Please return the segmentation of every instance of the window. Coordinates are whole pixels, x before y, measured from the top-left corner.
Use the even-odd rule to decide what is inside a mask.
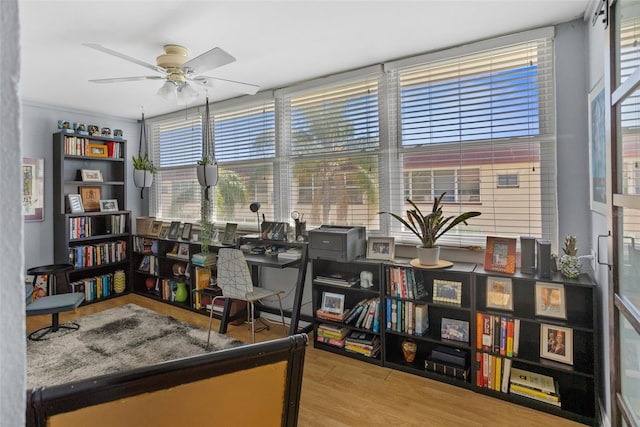
[[[556,219],[555,194],[555,177],[552,171],[555,157],[555,139],[552,38],[544,38],[446,57],[441,54],[390,63],[384,68],[389,70],[391,82],[397,82],[399,140],[397,144],[404,178],[402,194],[417,203],[428,202],[445,191],[445,215],[451,215],[470,210],[479,210],[483,215],[474,219],[471,226],[459,227],[448,243],[484,243],[484,236],[494,234],[518,236],[527,235],[554,240]],[[393,198],[399,195],[391,194],[391,204],[398,213],[411,207],[405,202]],[[397,222],[392,222],[390,233],[396,234],[405,232]],[[508,192],[495,192],[496,188],[506,188]],[[540,170],[550,171],[546,176]],[[475,204],[472,209],[465,205]]]
[[[324,224],[365,225],[368,231],[397,237],[401,241],[412,242],[416,239],[397,222],[383,220],[378,211],[405,212],[408,198],[430,210],[432,200],[445,191],[444,210],[447,216],[474,209],[483,213],[468,225],[447,234],[444,244],[484,245],[486,235],[527,236],[557,240],[555,154],[555,127],[552,30],[544,29],[380,65],[341,74],[266,93],[213,105],[215,154],[221,168],[212,221],[219,222],[232,221],[255,230],[255,216],[246,206],[256,200],[269,220],[288,221],[292,209],[304,214],[309,228]],[[166,219],[199,220],[199,193],[193,165],[200,157],[201,131],[198,111],[155,120],[152,146],[161,167],[150,214]]]

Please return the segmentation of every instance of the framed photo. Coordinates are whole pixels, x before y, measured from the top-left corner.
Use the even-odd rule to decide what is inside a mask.
[[[540,357],[561,362],[566,364],[573,365],[573,329],[554,325],[541,324],[540,349]]]
[[[69,205],[69,209],[71,213],[79,213],[84,212],[84,209],[81,197],[79,194],[70,194],[67,196]]]
[[[108,156],[107,145],[97,144],[87,144],[87,156],[94,157],[106,157]]]
[[[393,237],[370,237],[368,240],[367,258],[373,259],[390,260],[394,258],[395,250],[395,245]]]
[[[155,237],[159,236],[162,229],[162,221],[153,221],[151,227],[148,232],[147,234],[150,236]]]
[[[185,223],[183,228],[182,230],[181,239],[184,240],[189,240],[191,236],[192,224],[190,223]]]
[[[233,244],[234,242],[237,228],[237,224],[233,223],[227,223],[225,227],[223,238],[221,242],[224,244]]]
[[[441,321],[441,339],[445,339],[462,342],[469,343],[469,322],[455,319],[451,319],[443,317]]]
[[[44,221],[44,159],[40,158],[23,158],[22,164],[23,194],[23,213],[24,221],[28,222],[33,221]]]
[[[191,237],[191,242],[196,243],[200,241],[200,236],[199,232],[192,232]]]
[[[85,211],[89,212],[94,211],[101,211],[100,205],[101,195],[101,187],[97,186],[84,186],[79,188],[79,193],[80,193]]]
[[[448,281],[450,280],[433,279],[433,302],[439,303],[461,305],[462,289],[462,282]]]
[[[484,267],[485,270],[501,272],[514,275],[516,267],[516,238],[502,238],[487,236]]]
[[[161,238],[167,238],[169,233],[170,226],[168,225],[162,225],[162,227],[159,236]]]
[[[566,305],[564,285],[541,282],[537,282],[535,286],[535,316],[543,316],[566,319]]]
[[[174,222],[171,222],[168,234],[167,238],[171,239],[177,239],[181,223],[182,222],[176,221],[172,221]]]
[[[114,212],[119,210],[118,203],[117,199],[109,199],[105,200],[100,200],[100,211],[103,212]],[[152,225],[152,230],[153,228],[153,223]]]
[[[101,171],[99,170],[81,169],[81,175],[82,181],[89,182],[103,182],[103,179]]]
[[[605,101],[603,81],[601,79],[594,87],[589,94],[588,117],[589,115],[589,135],[590,197],[590,209],[602,214],[606,214],[606,143],[605,118]]]
[[[486,307],[489,308],[513,311],[513,291],[511,279],[498,277],[487,277],[486,292]]]
[[[329,313],[333,313],[341,315],[344,313],[345,294],[340,294],[328,292],[323,292],[321,310]]]

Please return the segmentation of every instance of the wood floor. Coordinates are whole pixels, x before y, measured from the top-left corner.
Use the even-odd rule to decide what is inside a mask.
[[[507,427],[520,426],[561,427],[582,425],[567,420],[457,387],[390,369],[377,366],[316,349],[311,342],[306,354],[299,418],[300,426],[399,426],[478,426]],[[129,303],[133,303],[206,328],[208,324],[208,317],[141,296],[132,294],[102,302],[83,306],[75,312],[61,314],[61,322]],[[50,323],[50,315],[27,317],[27,332],[33,331]],[[251,342],[250,331],[244,326],[229,326],[228,335],[246,342]],[[282,327],[274,324],[270,331],[264,331],[256,334],[256,340],[261,341],[283,336]],[[219,322],[214,319],[216,331]]]

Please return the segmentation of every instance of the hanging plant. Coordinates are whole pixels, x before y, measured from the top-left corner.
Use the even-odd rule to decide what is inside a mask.
[[[141,198],[144,198],[143,194],[144,188],[151,187],[153,180],[153,176],[158,170],[148,156],[148,148],[146,134],[146,126],[144,117],[144,113],[142,113],[140,137],[138,156],[133,156],[132,159],[134,170],[134,185],[139,188],[141,188]],[[144,143],[144,155],[142,152],[142,147]]]
[[[204,127],[202,147],[202,159],[197,162],[196,168],[197,176],[199,183],[202,187],[201,200],[201,232],[202,236],[201,243],[201,253],[208,253],[210,244],[212,239],[213,225],[210,220],[212,213],[211,188],[216,186],[218,182],[218,165],[214,153],[214,144],[210,122],[209,104],[207,97],[204,123]]]

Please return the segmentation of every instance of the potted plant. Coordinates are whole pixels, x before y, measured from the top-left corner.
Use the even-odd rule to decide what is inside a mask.
[[[153,181],[153,176],[157,171],[157,169],[146,153],[144,155],[134,156],[133,155],[132,159],[134,170],[134,183],[137,187],[141,188],[150,187]]]
[[[424,215],[415,203],[409,199],[406,200],[414,208],[406,211],[407,219],[390,212],[380,212],[380,214],[388,214],[400,222],[411,231],[420,239],[421,243],[418,247],[418,256],[420,264],[427,265],[436,265],[439,261],[439,252],[440,248],[436,245],[437,240],[452,228],[461,223],[467,224],[466,220],[478,216],[482,213],[475,211],[465,212],[455,216],[444,217],[441,201],[447,192],[443,192],[441,195],[435,198],[433,204],[431,212],[426,215]]]
[[[204,156],[201,160],[197,162],[197,175],[199,183],[203,187],[208,187],[217,185],[218,179],[218,165],[216,161],[210,156]]]

